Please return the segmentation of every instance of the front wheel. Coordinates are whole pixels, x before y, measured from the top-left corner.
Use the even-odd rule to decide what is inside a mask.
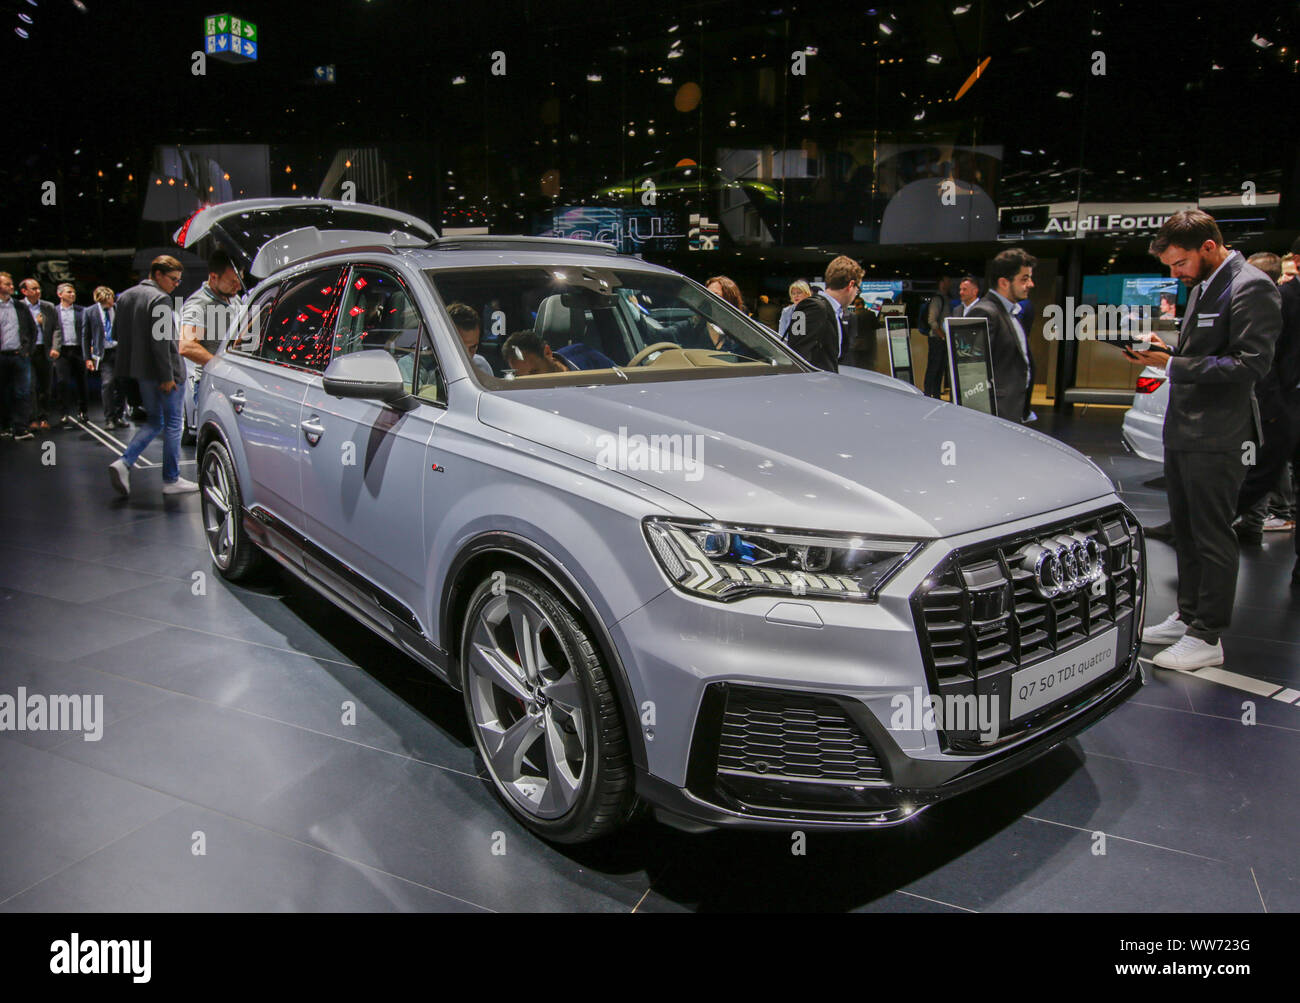
[[[560,843],[586,843],[616,830],[627,818],[634,802],[633,773],[626,735],[613,684],[587,629],[549,584],[528,574],[498,571],[479,585],[469,601],[462,636],[460,658],[465,706],[478,749],[499,796],[516,817],[542,837]]]

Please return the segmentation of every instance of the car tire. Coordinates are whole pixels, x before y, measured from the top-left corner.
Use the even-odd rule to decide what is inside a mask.
[[[224,444],[215,440],[203,452],[199,459],[199,475],[201,516],[210,555],[219,574],[228,581],[237,582],[250,579],[265,568],[267,557],[250,539],[242,523],[242,495],[234,465]]]
[[[462,694],[470,728],[496,794],[525,826],[549,841],[570,844],[589,842],[614,832],[632,815],[636,802],[628,741],[612,679],[587,627],[550,584],[530,574],[497,570],[473,591],[466,610],[460,648]],[[530,639],[522,651],[518,636]]]

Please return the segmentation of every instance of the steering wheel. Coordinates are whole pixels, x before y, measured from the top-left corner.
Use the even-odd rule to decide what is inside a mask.
[[[674,342],[664,341],[649,345],[638,352],[632,357],[624,368],[631,368],[637,366],[642,365],[649,356],[656,352],[665,350],[676,349],[680,349],[681,346]]]

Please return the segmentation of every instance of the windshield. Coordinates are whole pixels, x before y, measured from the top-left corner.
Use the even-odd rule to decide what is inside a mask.
[[[480,382],[490,389],[519,389],[529,386],[580,385],[735,377],[805,371],[807,367],[761,327],[713,295],[680,276],[583,264],[576,266],[491,267],[427,272],[454,324]]]

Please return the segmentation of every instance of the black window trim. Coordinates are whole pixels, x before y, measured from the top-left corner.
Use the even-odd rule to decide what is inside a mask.
[[[277,281],[275,296],[271,306],[272,318],[287,287],[291,284],[297,284],[308,277],[331,272],[340,275],[350,274],[350,265],[346,262],[326,268],[304,268]],[[278,359],[272,359],[256,353],[234,349],[238,339],[231,339],[227,351],[233,351],[243,359],[307,374],[321,375],[324,370],[313,367],[301,366]],[[332,345],[334,334],[332,328],[329,339]],[[264,343],[264,339],[259,344],[259,351]],[[253,304],[258,301],[254,300],[249,307],[250,311]],[[334,322],[337,323],[337,311]],[[341,289],[338,295],[342,295]]]
[[[352,278],[358,269],[367,269],[381,272],[392,277],[407,296],[409,305],[416,311],[420,321],[420,336],[417,336],[411,397],[422,403],[447,410],[448,400],[429,400],[418,395],[419,387],[417,383],[421,359],[426,343],[433,352],[442,398],[449,397],[449,386],[443,365],[432,337],[430,326],[410,285],[399,271],[385,265],[365,261],[349,263],[343,296],[347,295],[346,290],[351,288]],[[342,298],[336,316],[336,323],[341,314]]]

